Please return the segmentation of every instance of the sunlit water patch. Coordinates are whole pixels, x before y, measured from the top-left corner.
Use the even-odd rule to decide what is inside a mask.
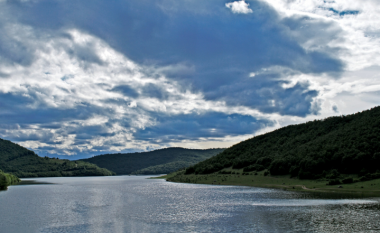
[[[231,186],[221,186],[172,183],[145,177],[127,176],[110,177],[43,178],[35,179],[40,182],[50,182],[56,185],[43,184],[35,185],[11,186],[7,192],[0,192],[0,226],[1,232],[376,232],[380,231],[380,207],[378,199],[362,199],[321,197],[315,194],[301,193],[271,189]]]

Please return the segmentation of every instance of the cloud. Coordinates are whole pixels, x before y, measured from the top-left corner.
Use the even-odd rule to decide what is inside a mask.
[[[0,1],[0,108],[0,137],[12,140],[42,153],[83,156],[110,152],[135,151],[172,146],[186,146],[196,148],[228,146],[245,139],[283,126],[338,114],[348,114],[378,105],[380,89],[379,64],[380,29],[378,15],[380,8],[376,1],[366,0],[364,5],[353,1],[290,1],[270,0],[246,2],[238,1],[227,3],[220,1],[188,1],[160,0],[153,3],[147,0],[115,1],[111,3],[98,0],[37,1]],[[238,17],[227,9],[235,13],[245,13],[244,17]]]
[[[205,98],[211,100],[223,100],[234,94],[230,92],[228,87],[246,85],[249,74],[268,67],[281,66],[305,73],[322,73],[331,72],[339,75],[345,65],[330,52],[337,49],[326,45],[324,50],[312,48],[304,48],[294,41],[295,32],[287,30],[289,23],[280,20],[276,12],[261,2],[252,2],[253,7],[261,11],[257,14],[251,14],[245,19],[233,17],[225,12],[221,3],[217,8],[214,3],[208,3],[202,7],[190,1],[183,2],[187,7],[180,7],[172,1],[159,1],[159,8],[144,1],[133,1],[131,2],[117,2],[113,4],[104,4],[100,1],[95,4],[73,3],[53,2],[49,4],[41,2],[25,7],[21,7],[24,13],[19,20],[34,27],[52,30],[61,24],[74,24],[78,27],[104,40],[121,53],[138,64],[144,64],[155,67],[151,72],[158,72],[167,78],[179,83],[183,87],[190,87],[192,92],[202,92]],[[87,53],[81,52],[73,55],[85,60],[96,62],[96,57]],[[327,27],[332,27],[329,23],[316,21],[313,25],[321,31]],[[249,106],[254,106],[246,98],[242,98],[239,103],[236,98],[234,103]],[[72,4],[79,5],[71,9],[83,9],[85,12],[67,11],[67,6]],[[151,12],[147,16],[143,16],[130,9],[137,9]],[[49,18],[41,9],[45,9],[58,17]],[[282,84],[282,80],[273,80],[274,87]],[[339,32],[332,30],[332,38]],[[153,75],[150,71],[145,70],[146,75]],[[268,103],[267,108],[271,106],[267,100],[260,103]],[[59,17],[68,13],[70,17]],[[101,19],[109,19],[107,24]],[[331,39],[325,39],[324,43],[328,43]],[[118,15],[122,18],[112,18]],[[248,83],[251,88],[254,85]]]
[[[166,145],[183,140],[194,140],[202,136],[223,137],[227,135],[238,135],[238,129],[251,133],[263,126],[254,124],[257,119],[251,116],[245,116],[247,126],[253,123],[252,127],[240,128],[235,126],[243,124],[241,120],[230,120],[244,118],[241,114],[246,111],[225,115],[227,108],[223,103],[207,101],[200,95],[180,86],[175,82],[159,75],[161,69],[153,72],[155,68],[139,66],[108,46],[104,41],[82,32],[70,29],[53,37],[42,34],[29,34],[32,41],[24,40],[24,44],[34,43],[36,58],[30,65],[25,66],[15,63],[13,65],[5,64],[0,65],[0,69],[11,76],[3,80],[0,90],[1,119],[0,132],[1,137],[14,141],[42,153],[68,155],[87,155],[95,152],[104,153],[111,151],[127,151],[131,148],[138,150],[148,147],[153,148],[161,147],[158,140],[164,138],[173,138],[165,141]],[[220,129],[212,133],[204,134],[210,127],[195,130],[189,134],[177,135],[176,140],[173,129],[180,125],[194,125],[197,121],[205,123],[214,123],[213,128],[226,127],[225,131]],[[91,56],[77,56],[70,48],[86,47],[85,51],[90,51]],[[156,135],[155,139],[143,136],[148,130]],[[222,123],[217,118],[231,118]],[[210,109],[214,109],[214,114],[209,114]],[[149,73],[154,75],[149,77],[143,73]],[[195,117],[204,115],[208,117]]]
[[[246,14],[254,12],[249,8],[249,4],[247,3],[243,0],[240,1],[236,1],[228,3],[225,4],[226,7],[231,9],[232,12],[238,14]]]
[[[132,88],[128,85],[119,85],[121,86],[117,86],[113,87],[111,91],[116,92],[122,93],[124,96],[131,97],[135,98],[139,96],[139,94],[136,90]]]
[[[377,1],[373,0],[366,0],[360,3],[356,1],[345,1],[341,0],[333,1],[308,1],[306,2],[292,1],[265,0],[284,18],[306,17],[314,21],[330,23],[334,24],[337,29],[341,30],[337,37],[327,44],[345,48],[334,52],[347,64],[349,70],[355,70],[364,68],[375,64],[379,64],[378,53],[375,49],[379,44],[379,37],[380,33],[379,20],[373,16],[380,12],[380,7]],[[317,41],[312,41],[314,37],[310,37],[312,40],[307,42],[302,42],[303,46],[309,46],[314,44],[317,46],[322,44]],[[332,32],[327,30],[327,33],[322,33],[319,37]],[[302,28],[307,30],[307,25],[303,25]]]
[[[202,114],[183,114],[172,116],[159,115],[157,121],[156,125],[138,131],[136,134],[137,139],[156,141],[160,143],[166,143],[187,140],[197,140],[200,138],[222,138],[226,135],[234,136],[243,135],[250,135],[260,129],[273,125],[273,122],[266,120],[267,119],[258,120],[248,115],[232,114],[228,114],[210,111]]]
[[[331,77],[309,75],[307,80],[312,83],[315,89],[319,91],[318,98],[322,104],[322,109],[320,114],[324,115],[332,109],[339,109],[340,113],[351,113],[360,109],[358,104],[353,104],[359,102],[363,104],[368,108],[378,105],[378,102],[367,99],[368,95],[377,96],[378,86],[380,80],[376,70],[380,63],[379,57],[380,35],[379,19],[374,16],[380,12],[380,6],[377,1],[367,0],[360,3],[353,1],[288,1],[266,0],[279,14],[282,19],[288,26],[288,33],[293,35],[303,48],[307,50],[322,51],[326,54],[340,59],[345,65],[342,73]],[[352,100],[352,104],[348,104],[348,98]],[[336,80],[329,80],[335,76]],[[323,24],[330,25],[329,27],[323,26]],[[294,76],[289,77],[294,81]]]

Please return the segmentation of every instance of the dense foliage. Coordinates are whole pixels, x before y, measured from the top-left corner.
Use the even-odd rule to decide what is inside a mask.
[[[331,117],[302,124],[288,126],[263,135],[252,138],[235,145],[218,155],[186,169],[186,174],[207,174],[219,171],[224,168],[231,167],[235,169],[241,169],[245,172],[268,169],[272,175],[289,175],[303,179],[315,179],[320,178],[337,179],[342,174],[356,174],[364,180],[377,176],[380,162],[380,106],[369,110],[346,116]]]
[[[7,188],[7,186],[18,183],[20,180],[19,178],[11,174],[5,173],[1,170],[0,171],[0,190],[6,190]]]
[[[6,140],[0,139],[0,169],[5,172],[10,173],[19,177],[47,177],[70,176],[95,176],[112,175],[113,173],[105,169],[92,164],[81,161],[73,161],[44,157],[45,158],[40,157],[32,151]]]
[[[83,161],[89,162],[108,169],[118,174],[164,174],[172,172],[184,167],[188,167],[222,152],[225,149],[212,149],[202,150],[179,148],[167,148],[148,152],[120,154],[108,154],[96,156],[88,159],[81,160]]]

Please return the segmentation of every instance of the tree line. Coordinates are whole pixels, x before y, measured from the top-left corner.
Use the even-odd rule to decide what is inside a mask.
[[[356,174],[363,180],[375,178],[380,171],[378,165],[380,161],[380,106],[351,115],[331,117],[321,120],[316,120],[301,124],[288,126],[263,135],[257,136],[232,146],[216,156],[187,168],[185,174],[210,174],[229,167],[236,169],[241,169],[245,172],[267,170],[273,175],[288,175],[302,179],[317,179],[321,178],[336,179],[341,174]]]
[[[108,154],[95,156],[91,158],[80,160],[95,164],[100,167],[106,168],[114,172],[119,175],[128,174],[165,174],[173,172],[181,168],[190,166],[209,158],[223,151],[225,149],[190,149],[176,147],[168,148],[145,152],[127,153]]]
[[[102,176],[113,175],[114,173],[104,168],[101,168],[96,165],[82,161],[75,161],[63,160],[56,158],[41,157],[34,153],[34,152],[7,140],[0,139],[0,169],[6,172],[14,175],[18,177],[49,177],[72,176]]]

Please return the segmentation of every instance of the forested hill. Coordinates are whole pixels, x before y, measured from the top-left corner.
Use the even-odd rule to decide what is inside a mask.
[[[6,140],[0,139],[0,170],[21,177],[44,177],[67,176],[95,176],[112,175],[113,173],[104,168],[100,168],[96,165],[80,161],[76,162],[45,157],[44,158],[40,157],[32,151]]]
[[[225,149],[208,149],[204,150],[179,148],[167,148],[148,152],[119,154],[108,154],[96,156],[88,159],[83,159],[82,161],[93,163],[101,167],[106,168],[118,174],[164,174],[172,172],[182,168],[190,166],[216,155],[216,154],[220,153]]]
[[[219,171],[225,168],[231,167],[235,169],[240,169],[244,168],[243,172],[258,171],[268,169],[271,175],[284,175],[289,174],[293,177],[304,179],[329,178],[337,177],[341,174],[357,174],[363,179],[380,178],[380,107],[376,107],[369,110],[346,116],[331,117],[302,124],[288,126],[263,135],[252,138],[235,145],[218,155],[186,169],[185,174],[207,174]]]

